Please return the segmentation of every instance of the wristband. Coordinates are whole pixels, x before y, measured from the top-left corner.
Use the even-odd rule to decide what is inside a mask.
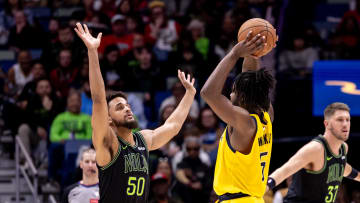
[[[353,167],[351,173],[347,176],[345,177],[351,179],[355,179],[358,175],[358,171],[355,169]]]
[[[273,177],[268,177],[267,186],[270,187],[268,188],[272,190],[276,185],[276,183],[275,179],[271,178]]]

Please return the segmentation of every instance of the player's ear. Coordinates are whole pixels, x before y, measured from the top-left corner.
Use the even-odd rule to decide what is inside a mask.
[[[325,129],[327,127],[329,123],[328,120],[325,119],[324,122]]]

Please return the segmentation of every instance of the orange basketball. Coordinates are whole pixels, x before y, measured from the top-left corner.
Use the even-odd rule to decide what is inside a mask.
[[[238,42],[239,42],[245,39],[249,31],[252,31],[252,36],[259,34],[265,37],[267,45],[263,49],[258,51],[259,52],[254,53],[254,55],[260,57],[265,55],[268,53],[275,47],[277,39],[276,30],[269,22],[263,19],[259,18],[252,18],[243,23],[238,32]]]

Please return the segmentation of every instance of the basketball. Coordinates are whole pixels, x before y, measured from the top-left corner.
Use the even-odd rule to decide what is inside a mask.
[[[267,44],[264,48],[264,49],[260,50],[253,54],[255,56],[260,57],[265,55],[268,53],[275,47],[277,39],[276,30],[269,22],[263,19],[259,18],[252,18],[243,23],[238,32],[238,42],[245,40],[247,35],[249,31],[252,31],[252,36],[256,36],[258,34],[262,34],[260,35],[265,36],[265,39]]]

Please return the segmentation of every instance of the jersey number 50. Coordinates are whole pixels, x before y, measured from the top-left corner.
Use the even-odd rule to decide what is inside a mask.
[[[129,177],[128,181],[127,194],[127,195],[131,196],[136,194],[138,196],[142,196],[142,195],[144,191],[145,180],[144,177],[141,177],[137,179],[137,177]]]

